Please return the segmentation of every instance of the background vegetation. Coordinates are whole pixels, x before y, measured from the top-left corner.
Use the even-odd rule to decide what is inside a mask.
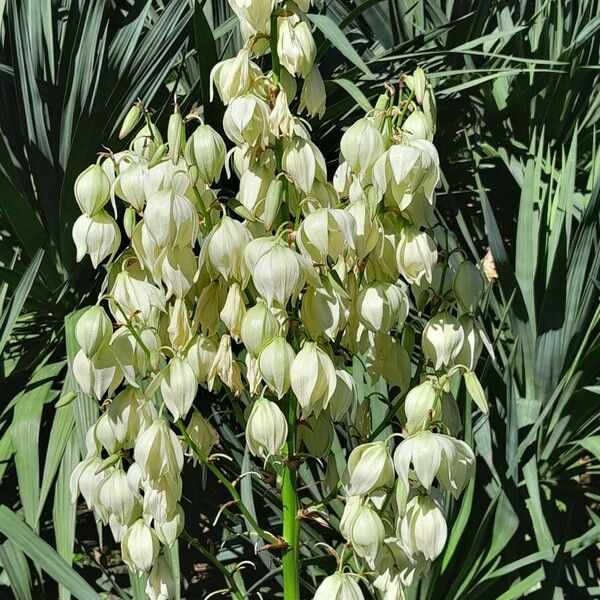
[[[600,216],[598,130],[600,115],[600,0],[332,0],[313,9],[320,58],[330,97],[326,117],[313,124],[316,141],[335,162],[341,127],[355,119],[380,92],[383,82],[397,83],[399,74],[419,64],[435,79],[439,113],[436,140],[445,177],[437,205],[453,236],[478,259],[491,247],[499,278],[489,291],[481,319],[493,341],[493,357],[481,361],[477,370],[490,398],[490,417],[464,413],[465,435],[478,452],[478,475],[458,502],[448,500],[449,544],[430,577],[412,594],[415,599],[587,598],[600,596],[600,418]],[[72,330],[76,309],[93,302],[100,285],[87,260],[76,265],[70,230],[77,209],[71,192],[75,178],[103,147],[122,148],[115,136],[124,113],[138,96],[150,107],[163,126],[176,91],[184,110],[202,104],[207,122],[219,127],[222,108],[208,100],[208,77],[213,64],[238,46],[234,23],[224,0],[0,0],[0,351],[2,355],[0,418],[0,552],[2,595],[20,599],[69,597],[69,591],[86,600],[106,591],[118,598],[144,598],[142,582],[128,579],[115,547],[104,545],[90,514],[69,502],[68,477],[81,452],[84,432],[95,417],[95,404],[81,395],[71,405],[55,409],[57,399],[75,388],[66,364],[74,349]],[[180,562],[186,598],[199,598],[224,586],[222,568],[230,569],[242,559],[255,563],[243,571],[246,588],[271,599],[280,585],[277,556],[260,553],[236,535],[246,527],[233,507],[225,511],[215,528],[209,526],[228,497],[211,477],[196,470],[185,479],[187,537],[170,559]],[[224,403],[207,393],[198,402],[206,413],[215,413],[220,435],[244,472],[250,460],[235,432],[240,429]],[[274,530],[280,520],[269,482],[247,477],[239,483],[243,500]],[[332,557],[305,549],[302,575],[307,598],[322,567],[330,570]],[[306,519],[302,525],[311,544],[336,539],[317,519]],[[319,467],[303,469],[302,479],[319,500]],[[222,564],[211,564],[201,549],[209,548]],[[387,410],[384,401],[374,415],[374,426]],[[337,433],[343,446],[347,434],[342,427]],[[361,394],[373,391],[361,380]]]

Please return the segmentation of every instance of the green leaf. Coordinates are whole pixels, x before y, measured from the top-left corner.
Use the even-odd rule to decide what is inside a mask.
[[[3,314],[0,323],[0,353],[1,355],[11,334],[35,280],[45,251],[39,249],[20,281],[14,292],[7,312]]]
[[[335,79],[327,80],[340,86],[347,92],[366,113],[372,110],[373,107],[367,98],[356,84],[347,79],[341,78],[337,78]]]
[[[600,461],[600,434],[595,436],[590,436],[586,438],[578,440],[575,442],[581,446],[596,457],[596,459]]]
[[[14,594],[17,600],[32,600],[31,591],[31,576],[28,563],[24,554],[11,540],[6,540],[0,547],[0,562],[5,569],[10,582],[11,590]]]
[[[60,584],[65,586],[78,600],[101,600],[100,596],[94,590],[48,543],[43,540],[25,523],[12,511],[6,506],[0,506],[0,532],[10,539],[19,548],[37,565]]]
[[[346,57],[349,61],[363,72],[368,78],[374,78],[374,75],[367,65],[355,50],[342,31],[334,21],[326,15],[320,14],[307,14],[308,18],[317,26],[332,45],[337,50]]]

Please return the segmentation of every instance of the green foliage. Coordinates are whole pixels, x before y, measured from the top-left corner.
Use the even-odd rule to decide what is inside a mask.
[[[595,597],[600,593],[596,561],[600,524],[596,511],[600,453],[600,305],[600,204],[597,126],[599,119],[600,1],[428,1],[336,0],[312,17],[329,98],[327,114],[314,128],[320,148],[337,148],[342,125],[369,107],[386,81],[395,86],[399,73],[419,64],[435,79],[439,113],[436,139],[445,179],[438,206],[449,227],[478,260],[490,246],[500,279],[491,288],[481,318],[493,343],[493,356],[479,363],[478,376],[489,398],[490,416],[473,415],[464,390],[464,437],[477,448],[478,476],[458,502],[448,498],[449,543],[441,559],[413,595],[421,599]],[[143,585],[124,576],[110,547],[102,548],[91,518],[71,505],[67,479],[83,448],[85,430],[95,418],[95,407],[81,392],[73,402],[55,410],[54,403],[75,389],[65,360],[76,352],[73,330],[78,308],[92,302],[100,287],[87,261],[76,265],[70,231],[77,210],[72,193],[74,178],[94,160],[97,147],[121,148],[116,132],[125,113],[138,96],[164,121],[175,92],[184,111],[201,104],[207,122],[218,128],[222,109],[208,98],[211,65],[240,45],[225,2],[66,0],[8,0],[0,3],[0,211],[2,222],[0,253],[0,349],[3,355],[0,457],[2,492],[0,561],[15,598],[48,597],[66,597],[96,598],[91,588],[143,598]],[[193,589],[216,590],[232,579],[244,593],[271,597],[281,578],[278,554],[255,551],[238,536],[248,525],[210,473],[194,471],[194,485],[186,489],[189,530],[177,556],[183,577]],[[236,434],[245,415],[224,411],[218,395],[206,396],[203,411],[210,412],[233,459],[220,465],[231,480],[250,470],[250,458]],[[315,512],[302,520],[303,536],[311,550],[301,549],[303,595],[309,597],[321,568],[330,569],[333,560],[324,549],[316,559],[311,547],[320,542],[338,543]],[[246,507],[270,531],[278,531],[281,519],[272,482],[244,475],[236,486]],[[363,376],[359,362],[354,369],[361,397],[371,396],[375,427],[383,432],[393,418],[397,399],[382,398]],[[321,466],[303,464],[299,477],[316,503],[329,493]],[[331,460],[341,465],[341,449],[357,442],[352,432],[339,427]],[[194,564],[212,564],[210,578],[193,588]],[[253,560],[256,570],[242,579],[232,566],[241,560]],[[208,534],[198,523],[218,518]]]

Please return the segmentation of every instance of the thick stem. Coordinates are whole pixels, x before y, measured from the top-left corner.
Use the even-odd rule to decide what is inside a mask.
[[[288,424],[288,437],[286,447],[286,453],[287,459],[284,465],[282,484],[282,494],[283,538],[288,546],[284,551],[282,559],[284,590],[284,600],[299,600],[300,596],[299,588],[298,559],[299,529],[297,487],[297,466],[295,458],[296,442],[296,399],[290,395],[286,398],[286,416]]]
[[[297,485],[296,438],[297,403],[294,397],[290,394],[286,396],[284,409],[288,427],[288,436],[285,451],[286,459],[284,463],[282,481],[282,537],[287,546],[283,552],[282,560],[284,595],[284,600],[300,600],[298,561],[299,529]],[[270,45],[272,61],[273,79],[276,85],[280,82],[281,66],[277,52],[277,16],[274,12],[271,17],[271,32]],[[278,140],[275,149],[277,168],[281,171],[282,147],[281,141]],[[284,205],[287,200],[287,189],[284,188]]]

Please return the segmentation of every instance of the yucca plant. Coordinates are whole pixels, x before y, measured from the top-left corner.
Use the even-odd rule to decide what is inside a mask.
[[[317,7],[312,17],[330,105],[312,135],[323,148],[338,148],[341,128],[373,105],[385,80],[397,86],[400,74],[419,64],[435,79],[439,110],[437,138],[445,184],[439,204],[443,217],[478,260],[490,245],[500,280],[492,286],[485,320],[496,356],[478,366],[491,401],[491,416],[472,423],[465,413],[465,435],[479,453],[478,476],[461,501],[448,507],[450,543],[428,579],[414,594],[424,598],[592,597],[598,594],[596,555],[598,536],[594,489],[598,466],[597,396],[598,374],[598,196],[592,191],[598,175],[596,125],[598,118],[598,2],[336,2]],[[209,102],[208,75],[219,58],[235,54],[241,42],[228,7],[222,2],[28,2],[7,0],[2,10],[0,202],[3,220],[2,297],[4,303],[0,344],[4,359],[2,431],[2,509],[0,529],[8,538],[0,551],[5,580],[16,598],[56,597],[53,578],[60,582],[60,596],[96,597],[93,589],[144,598],[143,585],[124,576],[117,555],[102,552],[92,520],[69,503],[68,476],[81,453],[84,431],[97,415],[94,405],[81,402],[54,409],[54,402],[76,390],[66,368],[67,355],[74,356],[72,311],[91,303],[100,283],[89,266],[75,266],[70,230],[77,211],[72,191],[76,176],[92,161],[100,145],[116,149],[119,122],[138,97],[153,110],[157,123],[165,126],[175,92],[184,111],[201,104],[207,122],[218,127],[223,113],[216,101]],[[224,587],[231,577],[227,566],[247,558],[259,564],[249,591],[269,597],[279,589],[277,564],[242,541],[218,552],[220,540],[245,530],[245,521],[226,508],[226,516],[209,534],[193,529],[179,556],[184,580],[200,582],[187,591],[191,596]],[[205,521],[213,519],[229,498],[209,475],[195,486],[190,501]],[[274,511],[270,487],[247,476],[238,483],[241,498],[262,520]],[[226,413],[218,418],[219,433],[240,468],[230,470],[232,478],[247,470],[250,458],[234,432],[235,417]],[[313,544],[331,539],[316,517],[307,527]],[[333,563],[324,554],[312,572]],[[358,375],[358,386],[369,385]]]

